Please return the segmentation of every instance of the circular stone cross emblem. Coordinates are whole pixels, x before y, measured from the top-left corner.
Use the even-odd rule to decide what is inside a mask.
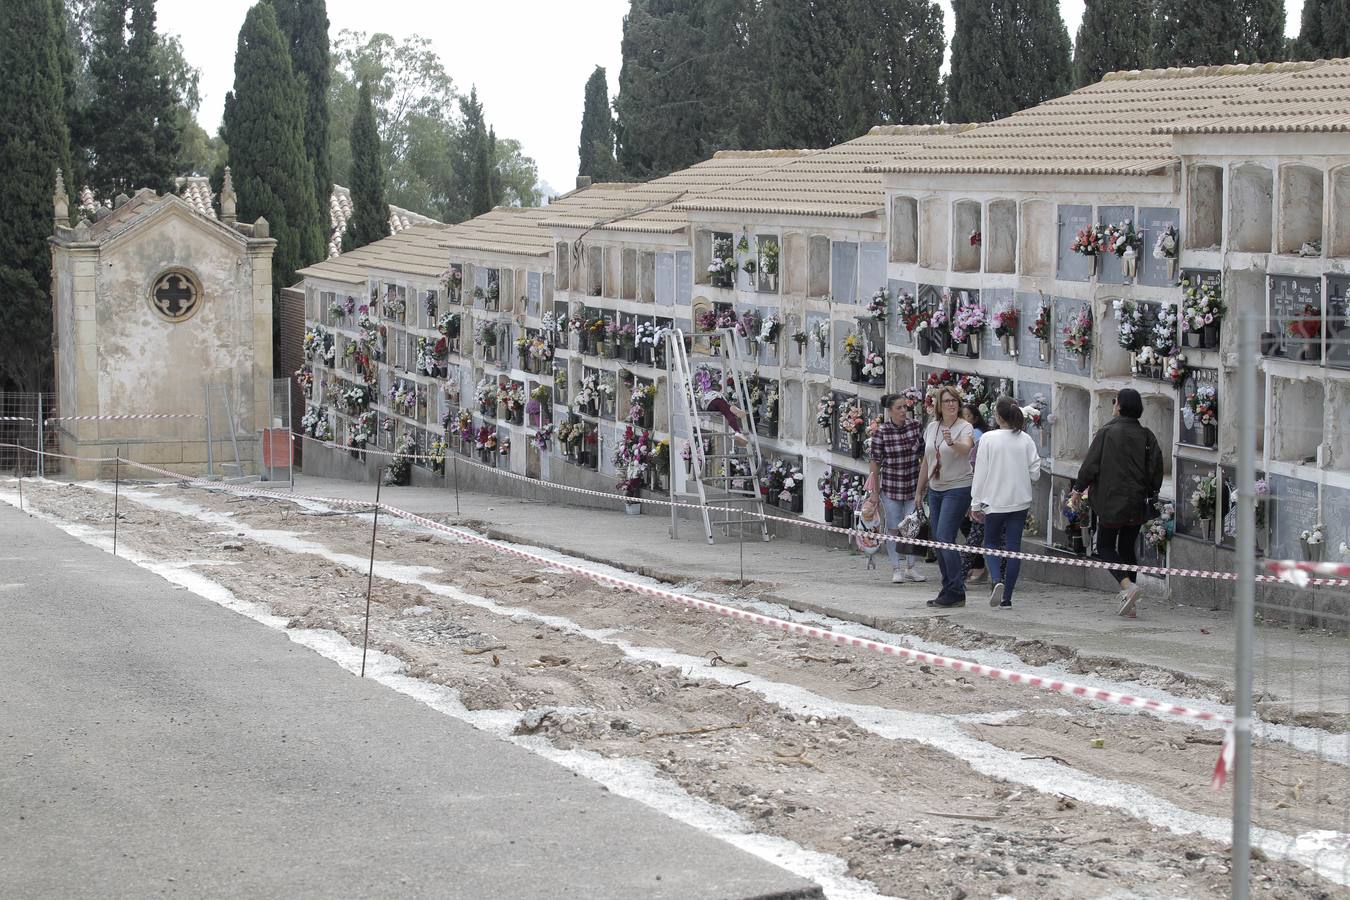
[[[155,280],[151,289],[149,298],[152,308],[163,318],[174,323],[184,322],[197,312],[202,300],[200,285],[195,275],[188,270],[175,268],[164,271]]]

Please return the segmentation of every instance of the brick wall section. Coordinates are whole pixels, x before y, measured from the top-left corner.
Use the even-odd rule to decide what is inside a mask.
[[[280,368],[275,377],[288,379],[291,398],[292,420],[289,425],[293,433],[299,433],[299,423],[305,412],[304,398],[293,377],[294,373],[304,364],[303,343],[305,328],[305,301],[303,288],[298,286],[283,289],[280,298],[280,345],[278,356]],[[303,442],[295,441],[294,446],[294,466],[299,467],[302,462]]]

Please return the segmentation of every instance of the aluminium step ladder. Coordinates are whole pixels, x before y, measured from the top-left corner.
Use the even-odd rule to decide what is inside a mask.
[[[696,498],[701,510],[705,536],[709,544],[715,543],[715,532],[744,539],[746,526],[757,526],[764,541],[770,540],[769,526],[764,512],[760,481],[762,458],[749,395],[733,329],[692,335],[692,341],[707,341],[710,369],[716,369],[718,386],[724,390],[727,378],[732,379],[733,404],[747,411],[742,424],[746,443],[740,445],[720,414],[703,409],[697,382],[698,369],[692,362],[684,333],[679,329],[670,329],[667,335],[671,381],[669,405],[673,416],[677,403],[683,409],[689,428],[693,489],[677,493],[671,478],[671,497]],[[672,537],[677,533],[678,509],[672,507]]]

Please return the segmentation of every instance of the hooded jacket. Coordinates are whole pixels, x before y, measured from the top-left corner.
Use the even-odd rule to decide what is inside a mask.
[[[1073,487],[1080,493],[1091,487],[1091,504],[1102,524],[1113,527],[1143,524],[1149,517],[1148,501],[1157,496],[1161,488],[1164,473],[1161,447],[1153,433],[1132,417],[1118,416],[1099,429],[1093,439]]]

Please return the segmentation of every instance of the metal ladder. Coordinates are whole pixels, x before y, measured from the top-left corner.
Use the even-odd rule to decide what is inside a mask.
[[[736,405],[746,410],[744,426],[747,443],[739,446],[720,415],[703,409],[683,331],[671,328],[667,336],[671,377],[670,402],[672,435],[674,412],[677,403],[682,403],[688,423],[693,480],[697,490],[677,494],[671,478],[672,501],[678,496],[688,498],[697,497],[701,509],[705,536],[709,544],[715,543],[715,530],[729,537],[734,527],[738,538],[743,539],[746,525],[758,525],[763,541],[770,540],[769,526],[764,513],[760,485],[761,454],[747,382],[741,365],[734,332],[730,329],[692,335],[694,340],[708,340],[710,358],[715,358],[723,380],[729,375],[733,380]],[[672,507],[672,537],[677,535],[678,510]],[[734,462],[748,468],[748,474],[733,473]],[[749,484],[749,489],[733,487],[733,482],[743,480]],[[704,453],[705,443],[712,452]]]

